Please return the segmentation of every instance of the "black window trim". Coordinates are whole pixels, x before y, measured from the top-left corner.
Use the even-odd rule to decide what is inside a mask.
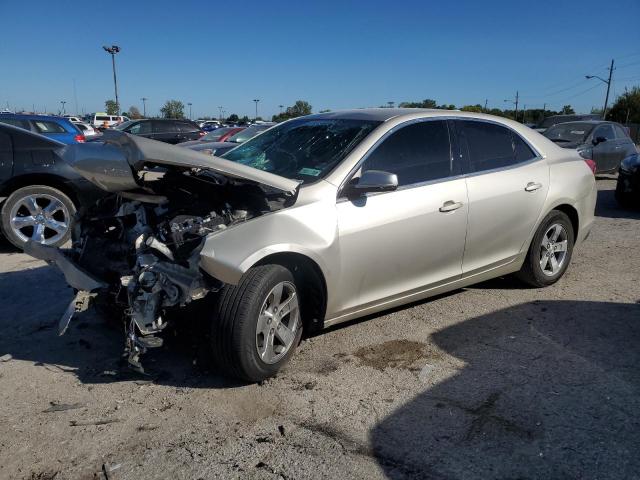
[[[544,156],[523,136],[514,129],[500,122],[482,118],[449,115],[443,116],[425,117],[407,120],[393,127],[383,134],[362,156],[345,177],[338,189],[337,202],[349,201],[344,192],[346,187],[372,152],[388,137],[400,129],[411,124],[428,121],[446,121],[449,135],[452,167],[456,161],[462,165],[462,173],[450,176],[402,186],[391,192],[371,192],[364,195],[367,196],[381,195],[409,189],[418,188],[432,184],[443,183],[460,179],[517,168],[543,160]],[[477,172],[466,172],[466,159],[462,152],[460,143],[455,126],[455,121],[473,121],[493,124],[508,129],[513,135],[517,135],[531,149],[534,154],[532,159],[510,165]]]
[[[510,131],[512,135],[516,135],[531,149],[534,154],[533,158],[526,161],[514,163],[514,164],[476,172],[468,172],[468,158],[465,158],[460,140],[456,137],[457,147],[463,167],[463,174],[459,177],[467,177],[467,178],[514,169],[537,162],[544,159],[544,157],[527,139],[511,127],[500,122],[485,119],[469,117],[454,117],[453,120],[466,121],[471,121],[487,123],[502,127]]]

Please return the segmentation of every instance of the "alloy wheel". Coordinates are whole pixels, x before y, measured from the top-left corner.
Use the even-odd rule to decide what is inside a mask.
[[[30,194],[19,199],[11,209],[9,222],[13,233],[23,242],[30,240],[43,244],[51,244],[55,243],[67,234],[70,224],[70,214],[67,208],[61,200],[49,194]]]
[[[256,335],[256,349],[261,360],[268,364],[274,364],[281,360],[293,346],[300,326],[300,316],[298,298],[295,285],[287,280],[277,284],[269,293],[263,303],[257,320]]]
[[[557,223],[550,226],[542,237],[540,248],[540,267],[544,275],[549,276],[554,276],[561,270],[566,260],[568,244],[568,237],[567,232],[563,225]]]

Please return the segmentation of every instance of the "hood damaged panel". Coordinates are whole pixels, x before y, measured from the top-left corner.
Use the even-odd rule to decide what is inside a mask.
[[[141,172],[146,164],[164,165],[188,168],[197,168],[209,170],[225,176],[264,185],[292,195],[296,193],[300,182],[220,158],[157,141],[113,130],[107,130],[100,141],[88,143],[83,146],[95,145],[99,148],[76,149],[67,153],[70,162],[84,176],[109,191],[121,191],[126,189],[113,190],[119,182],[130,190],[138,185],[131,185],[129,177],[135,181],[133,175],[125,175],[123,160],[127,163],[127,167],[134,172]],[[112,182],[105,180],[104,176],[112,174],[118,177],[120,181]],[[98,163],[101,158],[106,162],[103,169]],[[112,149],[119,151],[119,155],[114,153]]]

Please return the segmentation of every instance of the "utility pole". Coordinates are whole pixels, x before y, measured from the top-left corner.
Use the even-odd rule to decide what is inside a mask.
[[[515,120],[517,121],[518,111],[519,97],[519,93],[520,92],[516,91],[515,101],[510,99],[507,99],[503,101],[513,103],[515,104],[514,119]]]
[[[143,103],[143,117],[147,118],[146,117],[146,101],[149,99],[146,97],[142,97],[141,100]]]
[[[219,120],[221,121],[223,120],[222,115],[223,108],[222,106],[218,106],[219,112]]]
[[[485,99],[484,108],[485,112],[487,111],[488,103],[488,99]]]
[[[189,106],[189,118],[191,121],[192,117],[192,103],[189,102],[189,103],[186,104]]]
[[[253,102],[255,102],[255,115],[254,120],[257,120],[258,114],[258,101],[259,103],[260,99],[253,99]]]
[[[115,55],[120,52],[120,47],[116,45],[112,45],[111,47],[103,46],[103,49],[112,56],[112,64],[114,84],[115,94],[115,99],[117,110],[117,115],[120,115],[120,107],[118,95],[117,82],[115,60]]]
[[[527,108],[525,103],[523,111],[523,120],[522,122],[523,124],[526,123],[526,116]]]
[[[585,75],[585,79],[590,79],[595,78],[601,81],[607,85],[605,100],[603,110],[603,114],[602,119],[605,120],[607,111],[609,95],[610,93],[610,88],[612,79],[612,75],[614,68],[614,59],[612,59],[609,69],[608,68],[609,72],[608,81],[596,75]]]
[[[65,104],[68,102],[64,101],[60,101],[60,102],[62,106],[62,114],[64,115],[66,112],[65,108]]]

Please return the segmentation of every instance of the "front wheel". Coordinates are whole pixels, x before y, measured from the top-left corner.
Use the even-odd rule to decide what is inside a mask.
[[[555,283],[563,276],[571,260],[574,242],[574,230],[569,217],[563,212],[553,209],[542,222],[533,238],[524,263],[517,275],[521,280],[535,287],[544,287]]]
[[[252,382],[258,382],[273,376],[289,361],[299,343],[302,333],[302,323],[298,292],[293,275],[288,269],[279,265],[265,265],[252,268],[243,276],[239,284],[225,286],[218,296],[211,327],[211,352],[215,364],[223,373]]]
[[[1,215],[1,222],[2,232],[6,239],[19,248],[23,248],[24,244],[29,240],[46,245],[60,246],[69,240],[76,208],[71,199],[63,192],[55,188],[43,185],[35,185],[17,189],[7,198],[2,206]]]

